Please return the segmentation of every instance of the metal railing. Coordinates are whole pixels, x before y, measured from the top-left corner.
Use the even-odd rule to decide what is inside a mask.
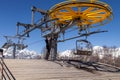
[[[0,68],[1,75],[0,80],[16,80],[12,73],[7,66],[4,61],[3,58],[0,58],[0,62],[1,68],[0,66],[1,70]]]

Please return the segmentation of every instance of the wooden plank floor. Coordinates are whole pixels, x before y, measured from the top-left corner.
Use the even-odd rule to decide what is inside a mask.
[[[120,80],[120,73],[117,73],[103,72],[96,71],[93,73],[80,69],[77,69],[73,67],[70,67],[62,66],[54,62],[42,60],[22,60],[18,59],[12,60],[14,59],[6,59],[5,61],[7,65],[13,74],[16,78],[16,80]]]

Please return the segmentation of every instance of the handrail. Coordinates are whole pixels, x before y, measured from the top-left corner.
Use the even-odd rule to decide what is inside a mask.
[[[7,66],[4,61],[3,58],[0,58],[1,71],[1,75],[2,73],[1,78],[3,80],[16,80],[12,73]]]

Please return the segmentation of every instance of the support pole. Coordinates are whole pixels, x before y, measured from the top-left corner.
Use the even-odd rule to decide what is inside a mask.
[[[51,52],[51,59],[52,61],[56,60],[57,54],[57,41],[58,37],[57,36],[53,36],[52,39]]]
[[[17,33],[17,37],[19,34],[19,27],[18,25],[16,29]]]
[[[16,44],[14,42],[13,47],[13,59],[15,59],[16,49]]]
[[[34,24],[34,15],[35,11],[33,9],[32,11],[32,21],[31,22],[33,26]]]
[[[46,37],[46,41],[45,39],[46,45],[46,50],[45,57],[44,57],[47,61],[49,59],[51,47],[51,37]]]
[[[45,58],[47,60],[50,58],[50,60],[54,61],[55,59],[56,61],[57,53],[57,41],[58,37],[54,35],[55,36],[47,36],[45,41],[46,43],[46,51],[47,49],[46,53]],[[51,56],[51,59],[50,57]]]

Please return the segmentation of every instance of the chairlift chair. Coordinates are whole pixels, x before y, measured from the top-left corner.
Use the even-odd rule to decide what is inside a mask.
[[[12,46],[12,43],[3,43],[5,44],[1,47],[7,49]]]
[[[89,41],[85,40],[77,40],[76,43],[76,53],[73,54],[78,55],[86,55],[90,56],[92,54],[93,50],[92,49],[92,45]]]

